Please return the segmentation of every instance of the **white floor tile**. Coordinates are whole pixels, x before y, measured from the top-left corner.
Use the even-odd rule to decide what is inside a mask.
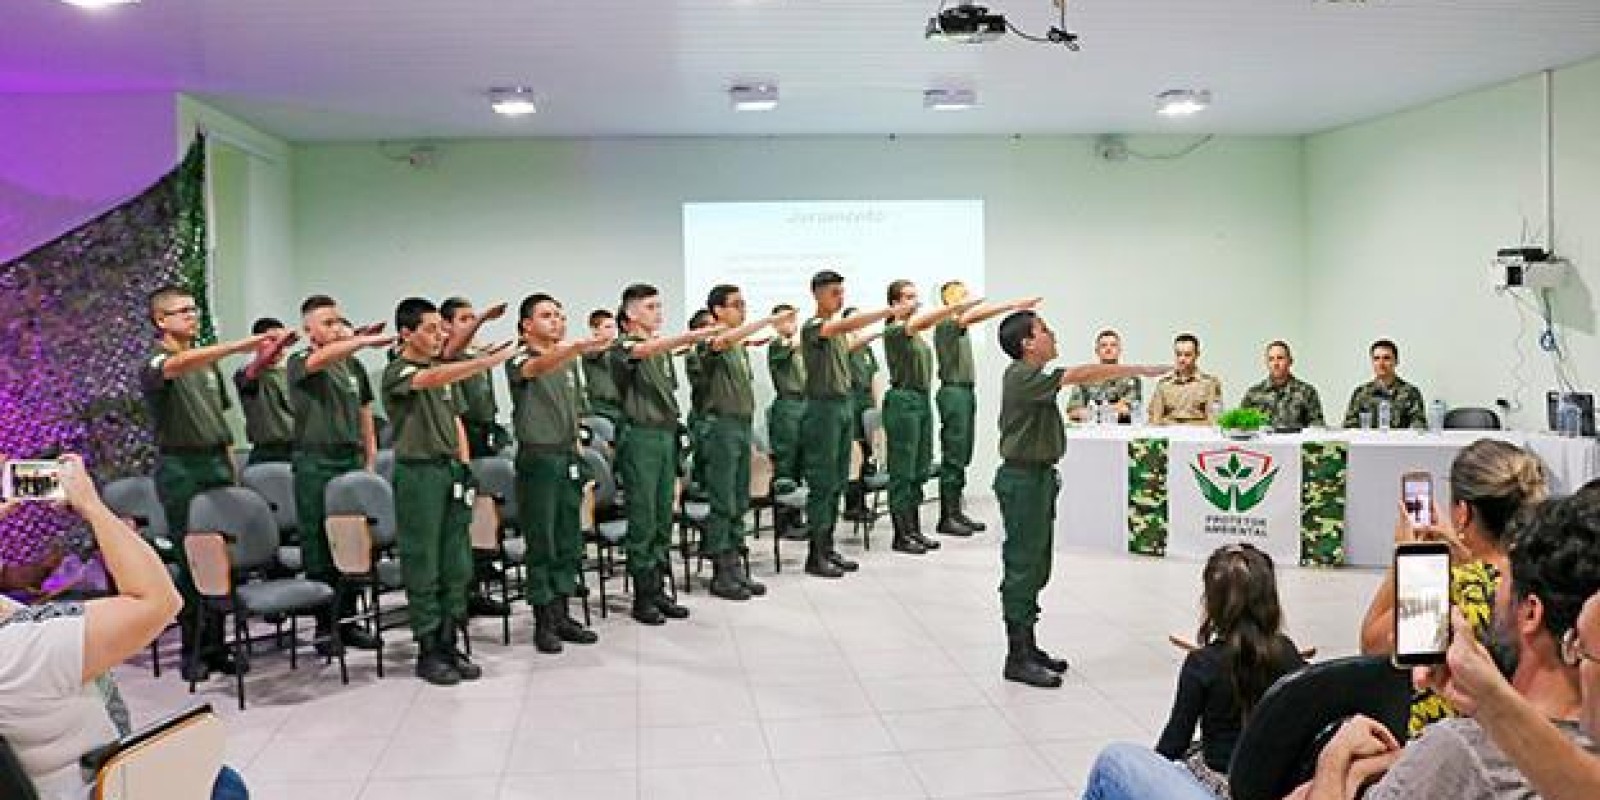
[[[640,731],[640,751],[641,766],[647,769],[760,762],[767,760],[768,752],[760,726],[754,723],[712,725],[678,728],[645,728]]]
[[[637,774],[631,772],[582,772],[541,775],[512,775],[504,778],[498,800],[571,800],[578,797],[584,800],[636,800],[639,796]]]
[[[1018,747],[999,747],[967,750],[951,750],[908,754],[906,758],[922,783],[933,797],[956,797],[964,795],[1046,790],[1065,788],[1065,785],[1031,749]]]
[[[834,717],[768,722],[763,725],[773,760],[791,760],[889,753],[895,752],[895,745],[882,721],[875,715],[849,717]]]
[[[820,760],[777,762],[776,769],[783,796],[786,800],[897,800],[929,797],[902,756],[894,755],[871,756]]]

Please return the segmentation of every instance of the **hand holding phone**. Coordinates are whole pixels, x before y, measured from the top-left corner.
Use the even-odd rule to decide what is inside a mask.
[[[0,495],[6,502],[60,502],[65,496],[61,481],[62,464],[58,461],[30,460],[5,461],[0,472]]]
[[[1395,596],[1394,600],[1395,640],[1394,665],[1402,668],[1442,663],[1450,641],[1450,600],[1451,566],[1450,547],[1446,542],[1429,541],[1398,544],[1395,551]]]

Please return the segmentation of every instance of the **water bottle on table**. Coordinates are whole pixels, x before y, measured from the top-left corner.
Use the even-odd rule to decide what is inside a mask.
[[[1445,417],[1447,410],[1446,405],[1442,399],[1436,399],[1431,402],[1428,413],[1428,429],[1432,432],[1437,433],[1443,430]]]
[[[1581,409],[1579,405],[1572,400],[1570,394],[1564,393],[1560,396],[1557,411],[1558,432],[1562,437],[1575,438],[1580,437],[1582,430]]]
[[[1391,428],[1392,416],[1392,407],[1391,402],[1387,399],[1381,399],[1378,405],[1377,414],[1377,426],[1379,431],[1389,431]]]

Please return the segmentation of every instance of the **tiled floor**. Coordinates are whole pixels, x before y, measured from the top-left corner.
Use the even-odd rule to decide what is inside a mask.
[[[499,623],[479,622],[474,641],[487,678],[449,690],[427,686],[410,676],[410,645],[390,647],[389,678],[377,680],[369,653],[352,654],[352,685],[340,686],[335,668],[305,663],[294,673],[278,655],[261,656],[250,679],[251,708],[238,714],[230,685],[216,678],[199,695],[228,715],[230,762],[243,772],[259,800],[496,800],[723,797],[840,800],[847,798],[1061,798],[1075,795],[1098,748],[1113,740],[1153,742],[1170,700],[1180,656],[1164,639],[1171,632],[1193,635],[1199,564],[1080,552],[1059,553],[1040,626],[1043,643],[1074,664],[1064,688],[1049,692],[1007,683],[999,677],[1004,645],[996,592],[999,536],[992,531],[921,558],[892,554],[881,534],[859,573],[840,581],[806,579],[795,564],[776,577],[761,555],[755,569],[773,590],[767,597],[740,604],[719,601],[698,590],[687,598],[693,619],[647,630],[616,613],[598,626],[602,643],[553,657],[533,652],[526,609],[520,609],[511,649],[499,645]],[[1353,652],[1359,617],[1379,578],[1371,572],[1285,569],[1280,579],[1291,635],[1328,657]],[[172,673],[155,682],[145,669],[127,667],[118,673],[136,717],[147,718],[193,701]]]

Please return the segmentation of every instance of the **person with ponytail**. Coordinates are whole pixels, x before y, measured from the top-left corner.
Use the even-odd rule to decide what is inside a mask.
[[[1402,508],[1395,530],[1395,541],[1446,541],[1453,549],[1451,605],[1460,609],[1481,642],[1486,640],[1495,587],[1508,570],[1511,522],[1521,511],[1544,500],[1548,493],[1545,471],[1538,458],[1519,447],[1500,440],[1482,438],[1460,451],[1452,462],[1449,477],[1451,508],[1447,519],[1434,508],[1431,517],[1437,522],[1431,526],[1414,526]],[[1367,655],[1388,655],[1394,651],[1394,575],[1392,567],[1373,598],[1361,628],[1361,651]],[[1408,734],[1414,738],[1431,723],[1457,715],[1446,699],[1429,689],[1419,689],[1413,700]]]

